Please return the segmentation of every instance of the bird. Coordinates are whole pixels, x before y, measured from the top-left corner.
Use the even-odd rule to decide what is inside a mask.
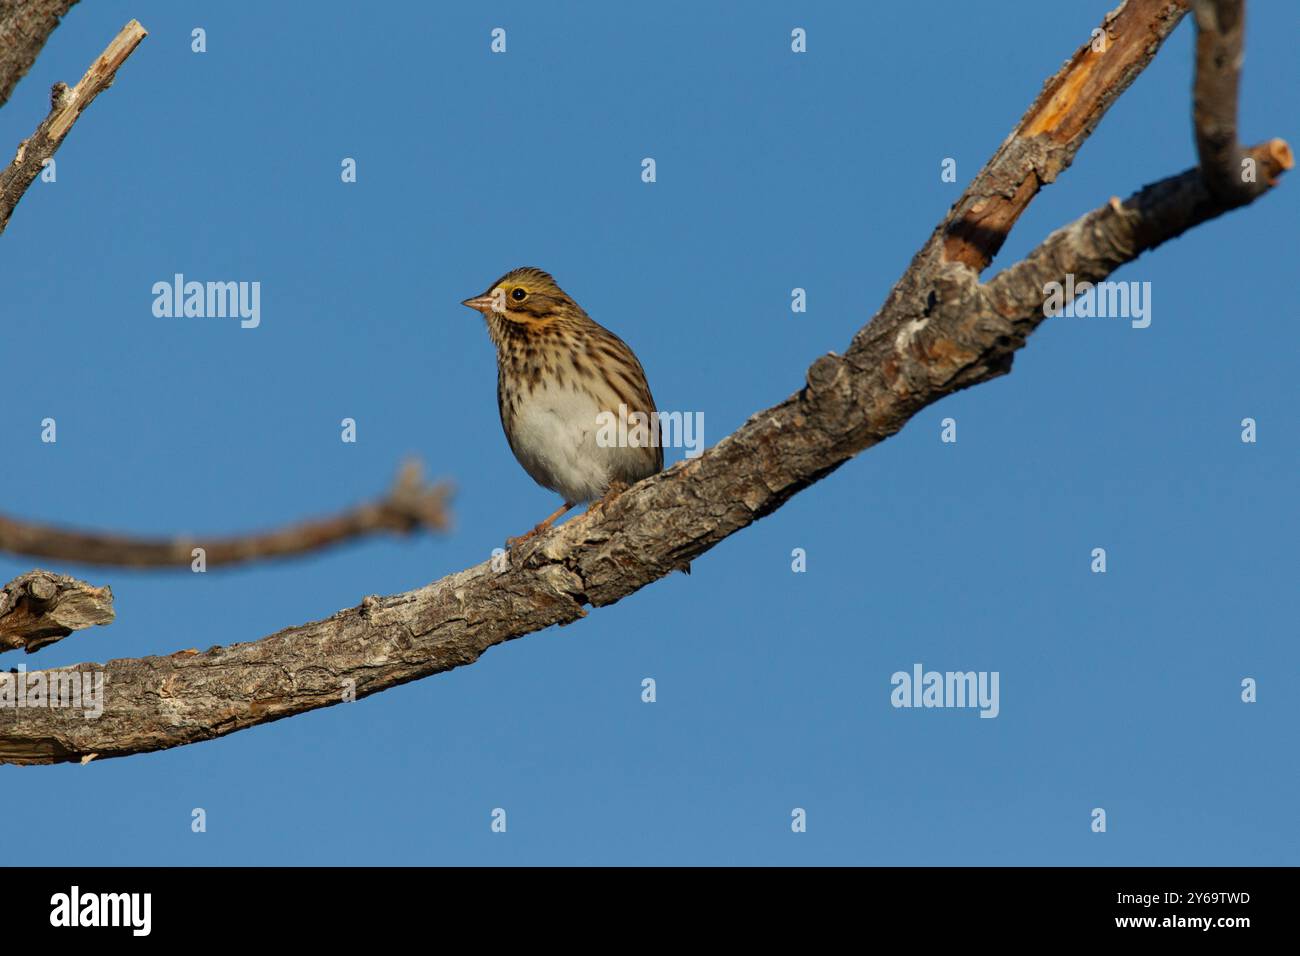
[[[496,352],[498,375],[497,397],[500,419],[509,447],[520,465],[538,484],[562,496],[563,505],[526,534],[506,540],[510,548],[546,530],[576,505],[594,502],[604,504],[631,485],[662,470],[663,454],[657,427],[641,432],[634,425],[657,422],[657,411],[643,367],[629,346],[619,337],[593,320],[544,270],[522,266],[504,274],[481,295],[464,300],[462,304],[482,314]]]

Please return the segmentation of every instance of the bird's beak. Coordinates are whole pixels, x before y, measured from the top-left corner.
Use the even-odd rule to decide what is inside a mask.
[[[463,305],[482,313],[491,310],[493,303],[493,297],[489,294],[486,294],[464,300]]]

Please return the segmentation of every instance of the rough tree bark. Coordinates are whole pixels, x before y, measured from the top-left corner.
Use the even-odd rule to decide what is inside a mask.
[[[75,4],[78,0],[0,0],[0,107],[7,101],[17,83],[28,71],[63,15]]]
[[[339,702],[350,682],[357,698],[475,661],[489,646],[586,615],[585,606],[605,606],[674,570],[771,511],[863,450],[896,433],[916,412],[948,394],[1009,372],[1013,354],[1044,319],[1045,284],[1070,274],[1096,282],[1119,266],[1187,229],[1252,200],[1293,163],[1287,145],[1278,139],[1246,151],[1259,165],[1260,190],[1221,189],[1212,185],[1232,151],[1203,151],[1201,167],[1148,186],[1124,202],[1115,199],[1054,233],[1023,261],[982,284],[979,275],[1033,195],[1065,167],[1107,108],[1141,70],[1184,13],[1186,4],[1166,0],[1129,0],[1103,23],[1113,41],[1100,53],[1085,44],[1056,76],[912,262],[874,318],[855,335],[846,355],[824,354],[810,366],[803,389],[758,414],[701,456],[681,463],[512,552],[505,571],[484,563],[408,593],[366,600],[325,620],[287,629],[260,641],[107,664],[109,704],[97,722],[49,710],[18,710],[0,726],[0,761],[29,764],[126,755],[191,743]],[[1217,42],[1198,44],[1197,75],[1223,65],[1206,57]],[[1232,21],[1222,16],[1198,21],[1203,34]]]
[[[111,623],[114,617],[112,591],[107,587],[98,588],[71,577],[37,569],[19,576],[0,589],[0,652],[21,648],[31,653],[70,634],[75,630]]]

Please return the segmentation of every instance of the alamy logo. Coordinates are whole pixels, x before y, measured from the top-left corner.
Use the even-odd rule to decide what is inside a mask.
[[[96,719],[103,714],[105,673],[101,670],[89,671],[62,669],[27,672],[25,665],[20,664],[13,670],[0,673],[0,708],[52,708],[81,709],[86,719]]]
[[[699,457],[703,449],[704,412],[657,412],[629,411],[625,404],[620,404],[618,412],[602,411],[596,416],[597,430],[596,439],[598,447],[680,447],[685,449],[685,458]]]
[[[57,893],[52,896],[50,922],[53,927],[131,927],[135,936],[149,936],[151,929],[151,893],[81,893],[79,887],[74,885],[69,893]]]
[[[171,283],[160,281],[153,284],[152,291],[154,296],[153,313],[156,317],[188,317],[211,318],[239,317],[241,328],[256,328],[260,323],[260,281],[201,282],[197,281],[185,281],[183,274],[176,273]]]
[[[1129,318],[1133,328],[1147,328],[1151,322],[1151,282],[1119,282],[1103,281],[1095,284],[1087,281],[1076,283],[1074,274],[1067,272],[1064,284],[1054,281],[1046,283],[1043,290],[1044,298],[1043,313],[1046,318],[1061,315],[1068,317]]]
[[[896,708],[924,707],[929,708],[980,708],[980,718],[996,718],[1000,712],[999,695],[1000,672],[948,672],[924,671],[922,663],[915,663],[911,673],[900,671],[893,674],[891,679],[894,689],[891,694],[891,704]]]

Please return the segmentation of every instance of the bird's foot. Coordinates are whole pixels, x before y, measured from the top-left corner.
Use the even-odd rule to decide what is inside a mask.
[[[511,550],[523,543],[534,537],[544,529],[539,525],[521,535],[507,538],[505,544],[507,550]]]
[[[573,504],[566,502],[561,508],[527,532],[520,536],[507,538],[506,543],[507,550],[512,549],[550,528],[555,522],[572,508]]]

